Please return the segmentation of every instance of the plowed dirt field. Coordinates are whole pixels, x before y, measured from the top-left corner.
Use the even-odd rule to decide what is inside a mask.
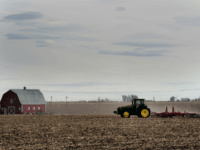
[[[179,117],[173,118],[140,118],[136,117],[126,118],[122,118],[116,115],[91,115],[54,115],[38,116],[14,115],[0,116],[0,140],[1,142],[0,149],[27,149],[25,150],[34,149],[47,149],[51,150],[56,149],[60,150],[71,149],[89,149],[93,150],[100,149],[144,149],[149,150],[174,149],[178,149],[182,150],[187,149],[200,149],[200,118],[183,118]]]
[[[69,102],[66,106],[66,102],[54,102],[51,104],[48,102],[46,106],[46,111],[48,112],[52,112],[55,114],[66,114],[70,115],[87,114],[101,114],[114,115],[113,112],[113,111],[117,109],[117,107],[129,105],[132,103],[130,102],[111,102],[91,103],[83,103],[79,102],[75,103],[76,102]],[[168,107],[168,111],[171,112],[172,110],[172,108],[174,105],[175,111],[179,111],[183,113],[184,111],[192,113],[196,113],[200,114],[200,101],[192,102],[168,102],[158,101],[156,102],[145,102],[145,103],[151,110],[151,112],[158,112],[156,113],[164,112],[166,108],[166,106]]]

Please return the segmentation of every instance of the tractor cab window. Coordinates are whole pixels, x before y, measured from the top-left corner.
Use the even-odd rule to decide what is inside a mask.
[[[141,103],[141,101],[139,100],[135,102],[137,103],[135,104],[140,105]]]

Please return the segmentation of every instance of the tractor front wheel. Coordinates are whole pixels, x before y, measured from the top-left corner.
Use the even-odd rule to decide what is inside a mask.
[[[130,113],[128,111],[124,111],[121,115],[121,117],[125,118],[129,118],[130,117]]]

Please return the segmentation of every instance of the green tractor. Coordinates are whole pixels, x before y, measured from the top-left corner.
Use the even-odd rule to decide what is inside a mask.
[[[150,109],[148,108],[147,107],[144,103],[144,99],[133,99],[132,101],[132,105],[125,106],[119,107],[118,106],[117,111],[113,111],[114,114],[122,115],[120,116],[124,118],[128,118],[132,115],[137,115],[138,117],[145,118],[149,117],[151,113]]]

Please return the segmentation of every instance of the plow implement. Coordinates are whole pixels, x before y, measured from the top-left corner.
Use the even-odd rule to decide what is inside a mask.
[[[185,113],[176,112],[174,111],[174,107],[172,108],[172,112],[168,112],[168,108],[166,106],[166,111],[161,113],[157,113],[153,112],[152,111],[151,116],[156,117],[161,117],[172,118],[174,116],[188,117],[195,118],[200,118],[200,115],[195,113],[189,113],[183,112]]]

